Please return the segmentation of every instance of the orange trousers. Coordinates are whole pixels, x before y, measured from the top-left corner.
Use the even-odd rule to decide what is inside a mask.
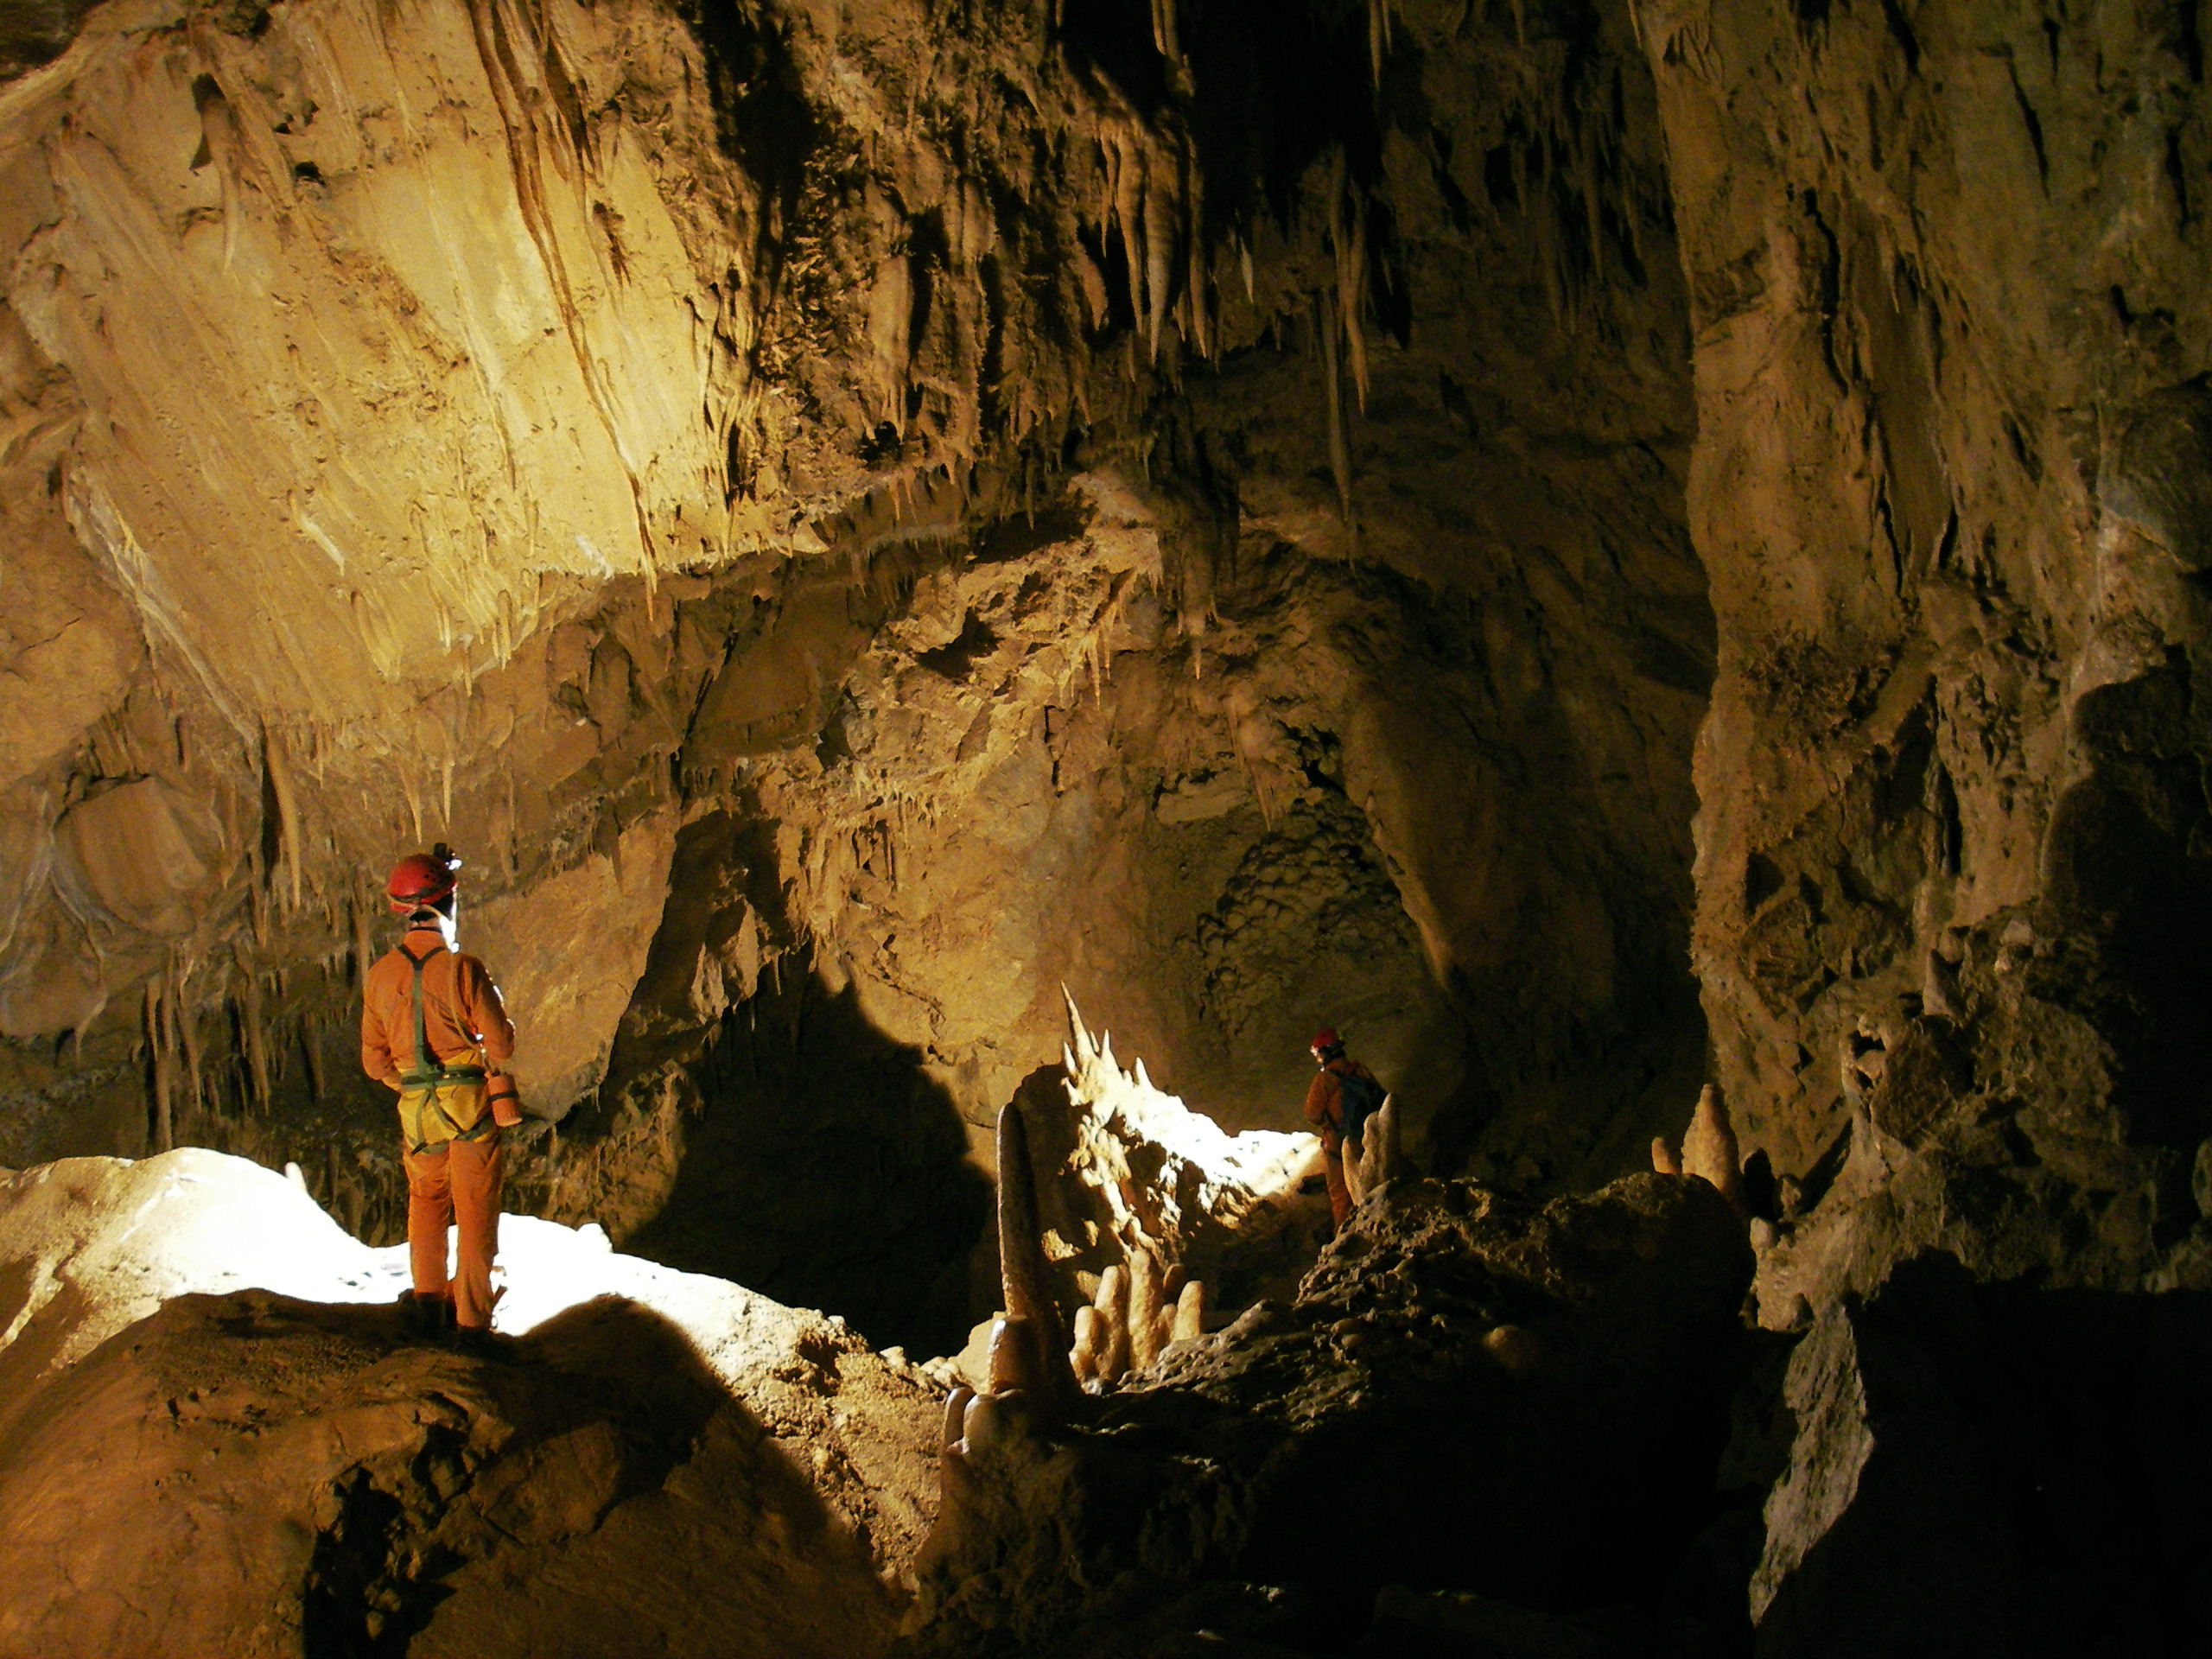
[[[1339,1147],[1328,1146],[1325,1141],[1325,1177],[1335,1230],[1340,1231],[1353,1206]]]
[[[420,1154],[403,1153],[409,1185],[408,1231],[414,1289],[418,1297],[452,1297],[459,1326],[485,1329],[491,1324],[493,1300],[490,1275],[496,1253],[504,1172],[502,1136],[498,1131],[475,1141],[451,1141],[442,1147]],[[448,1226],[458,1225],[458,1243],[454,1273],[448,1272]]]

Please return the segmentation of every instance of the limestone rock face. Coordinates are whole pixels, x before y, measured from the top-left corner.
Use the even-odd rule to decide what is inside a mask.
[[[486,4],[459,10],[119,3],[30,17],[0,110],[0,391],[9,701],[0,721],[0,1128],[16,1161],[197,1141],[287,1161],[377,1237],[397,1224],[386,1103],[351,1075],[348,979],[380,945],[375,878],[401,850],[442,836],[462,849],[479,944],[527,1006],[522,1074],[577,1160],[533,1163],[534,1190],[627,1232],[671,1206],[693,1119],[729,1115],[734,1079],[697,1063],[788,1015],[800,985],[850,1002],[886,1062],[862,1087],[872,1140],[915,1098],[986,1167],[991,1116],[1058,1046],[1058,982],[1103,1006],[1179,1090],[1230,1128],[1292,1128],[1311,1029],[1339,1023],[1397,1090],[1414,1147],[1610,1173],[1699,1048],[1684,938],[1689,741],[1710,668],[1709,620],[1681,506],[1690,414],[1684,316],[1649,78],[1624,13],[1514,27],[1439,7],[1304,10],[1276,33],[1188,21],[1154,37],[1084,9]],[[613,947],[603,973],[531,917],[560,918]],[[666,888],[626,849],[673,834]],[[1274,81],[1327,130],[1252,94]],[[826,1076],[766,1083],[816,1100]]]
[[[556,1120],[603,1078],[620,1023],[645,969],[667,884],[676,830],[672,814],[661,814],[631,825],[605,854],[597,853],[528,890],[471,910],[467,947],[492,964],[511,1016],[532,1035],[513,1072],[529,1112]]]
[[[2194,35],[2146,16],[2045,23],[2031,8],[1961,4],[1786,11],[1689,3],[1638,10],[1658,90],[1694,313],[1699,429],[1688,503],[1719,630],[1719,676],[1699,745],[1697,962],[1719,1070],[1746,1142],[1819,1202],[1846,1153],[1878,1137],[1896,1169],[1883,1262],[1939,1242],[2000,1272],[2042,1256],[2056,1224],[2010,1217],[2080,1207],[2133,1217],[2052,1267],[2083,1283],[2139,1279],[2190,1221],[2172,1176],[2209,1129],[2190,1033],[2206,991],[2202,607],[2192,589],[2206,296],[2190,274],[2202,260],[2202,64]]]
[[[251,719],[282,710],[289,733],[378,732],[372,752],[391,753],[424,689],[502,659],[541,615],[540,594],[698,556],[678,505],[726,463],[699,412],[712,397],[721,309],[702,276],[734,258],[738,224],[694,246],[706,224],[671,205],[678,178],[727,200],[734,175],[716,152],[696,55],[648,10],[386,10],[334,4],[232,14],[156,2],[100,8],[67,60],[11,90],[5,173],[9,246],[40,251],[6,296],[11,318],[82,405],[60,492],[70,520],[143,618],[226,713]],[[420,754],[426,779],[454,755]]]

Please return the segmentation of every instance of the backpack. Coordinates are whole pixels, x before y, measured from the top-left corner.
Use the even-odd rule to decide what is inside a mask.
[[[1339,1108],[1339,1132],[1344,1141],[1356,1141],[1360,1140],[1366,1120],[1380,1108],[1387,1095],[1378,1081],[1355,1071],[1346,1071],[1337,1074],[1340,1086]]]

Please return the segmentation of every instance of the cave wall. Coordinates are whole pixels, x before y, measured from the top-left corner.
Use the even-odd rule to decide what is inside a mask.
[[[1841,1166],[1859,1197],[1887,1192],[1885,1219],[1807,1287],[1875,1277],[1895,1255],[1942,1242],[1980,1268],[2132,1283],[2191,1220],[2186,1165],[2212,1120],[2188,1039],[2206,993],[2202,530],[2205,113],[2202,20],[2196,6],[2086,10],[1935,4],[1642,7],[1641,35],[1658,84],[1694,319],[1699,433],[1688,499],[1719,632],[1719,672],[1698,747],[1696,957],[1719,1069],[1747,1139],[1815,1201]]]
[[[1534,1182],[1618,1169],[1695,1081],[1702,1028],[1688,971],[1689,747],[1711,671],[1712,627],[1684,505],[1692,421],[1687,319],[1651,78],[1623,10],[1218,3],[1162,25],[1141,5],[481,4],[426,9],[114,1],[29,42],[0,98],[7,668],[20,688],[0,725],[8,886],[0,916],[0,1155],[15,1161],[192,1140],[285,1160],[368,1233],[397,1224],[385,1103],[351,1062],[352,982],[382,938],[376,876],[406,847],[444,836],[468,855],[462,928],[514,995],[535,1111],[517,1191],[561,1213],[684,1235],[683,1191],[725,1217],[731,1195],[835,1186],[846,1147],[884,1146],[892,1185],[946,1174],[917,1226],[958,1233],[991,1114],[1060,1048],[1062,982],[1166,1084],[1234,1126],[1294,1122],[1312,1027],[1338,1022],[1402,1092],[1430,1154]],[[804,1027],[809,1001],[844,1012],[863,1084],[838,1084],[841,1045],[762,1079],[760,1028]],[[762,1109],[811,1125],[790,1170],[746,1154]]]

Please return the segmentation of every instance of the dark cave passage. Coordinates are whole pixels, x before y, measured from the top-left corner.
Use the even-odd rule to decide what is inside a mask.
[[[919,1053],[871,1026],[853,986],[830,990],[801,955],[780,963],[758,994],[725,1013],[691,1072],[700,1098],[675,1182],[659,1214],[626,1240],[625,1248],[671,1266],[734,1281],[788,1304],[840,1313],[879,1348],[899,1345],[918,1356],[957,1352],[975,1319],[989,1315],[971,1281],[974,1253],[991,1211],[991,1183],[969,1160],[969,1140],[950,1095],[926,1073]]]

